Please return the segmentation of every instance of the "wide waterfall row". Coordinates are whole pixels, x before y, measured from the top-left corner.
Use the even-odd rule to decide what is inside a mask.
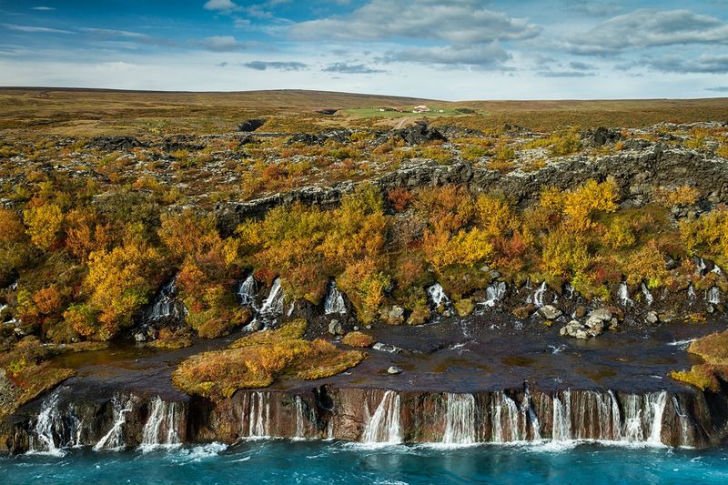
[[[185,409],[181,403],[163,401],[159,396],[146,403],[136,396],[120,394],[114,395],[109,403],[97,407],[90,405],[84,409],[74,402],[68,402],[63,388],[59,388],[47,397],[42,403],[37,417],[28,431],[28,451],[32,453],[62,455],[65,449],[89,446],[95,451],[110,450],[120,450],[139,445],[144,451],[162,446],[171,446],[180,444],[184,436],[183,431],[186,421]],[[145,405],[147,406],[146,419],[143,423],[139,421]]]
[[[664,444],[691,445],[695,426],[690,417],[680,411],[680,404],[675,396],[671,402],[667,391],[641,394],[619,394],[609,391],[562,391],[551,394],[537,393],[532,396],[527,390],[522,393],[493,392],[472,394],[456,394],[450,393],[429,395],[419,402],[410,404],[406,396],[390,391],[384,393],[376,410],[371,416],[367,415],[366,403],[364,415],[366,422],[360,441],[367,443],[436,442],[452,445],[465,445],[474,443],[581,442],[590,441],[655,445]],[[676,428],[663,437],[664,422],[674,423]],[[665,410],[670,407],[669,417]]]
[[[229,444],[241,439],[285,438],[294,439],[337,439],[371,444],[438,443],[445,445],[468,445],[478,443],[602,442],[678,446],[704,446],[711,441],[711,413],[702,394],[657,392],[633,393],[586,390],[568,390],[553,392],[532,391],[525,387],[519,390],[470,393],[449,393],[351,388],[331,389],[323,387],[298,392],[276,391],[244,391],[236,393],[230,400],[214,403],[204,401],[168,402],[159,397],[148,398],[120,393],[108,401],[93,403],[75,401],[68,389],[53,392],[43,401],[37,414],[13,438],[20,441],[12,449],[41,453],[62,454],[65,448],[88,446],[95,450],[152,449],[200,441],[221,441]]]

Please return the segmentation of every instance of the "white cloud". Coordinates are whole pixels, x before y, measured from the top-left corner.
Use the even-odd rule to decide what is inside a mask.
[[[387,62],[410,62],[426,64],[457,65],[469,66],[490,67],[500,66],[502,62],[510,59],[510,55],[496,43],[478,44],[467,46],[451,46],[424,48],[412,48],[388,53],[383,60]]]
[[[641,9],[630,13],[614,17],[598,25],[590,30],[568,38],[566,44],[567,49],[575,54],[596,55],[614,54],[628,49],[687,44],[728,44],[728,24],[715,17],[695,13],[688,10],[677,10],[661,11],[650,9]]]
[[[204,48],[213,51],[235,51],[243,49],[245,45],[237,40],[234,36],[212,36],[201,40],[198,44]]]
[[[28,33],[47,33],[68,34],[72,34],[73,32],[66,30],[59,29],[40,26],[30,26],[26,25],[10,24],[5,23],[0,25],[9,30]]]
[[[433,39],[462,44],[471,43],[487,43],[497,40],[510,40],[530,38],[542,32],[540,27],[530,23],[526,20],[513,18],[505,14],[486,9],[477,0],[412,0],[372,0],[349,15],[325,18],[301,22],[292,26],[290,32],[295,38],[308,39],[369,40],[406,39]]]
[[[238,9],[239,7],[237,4],[230,0],[209,0],[204,4],[203,8],[207,10],[216,11],[220,11],[224,12],[231,11]]]

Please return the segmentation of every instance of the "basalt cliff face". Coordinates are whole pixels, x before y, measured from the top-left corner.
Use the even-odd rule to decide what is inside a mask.
[[[248,439],[275,438],[352,441],[368,444],[431,443],[447,445],[466,445],[480,443],[563,443],[587,441],[653,446],[705,447],[721,443],[728,432],[728,400],[724,395],[698,392],[645,391],[636,393],[606,390],[539,391],[525,386],[511,390],[465,393],[384,390],[370,388],[321,386],[295,390],[259,390],[239,391],[230,398],[216,402],[195,398],[166,400],[158,396],[133,393],[117,394],[105,399],[85,400],[74,395],[71,387],[62,386],[45,398],[29,407],[6,426],[3,445],[8,452],[62,453],[64,449],[85,446],[98,450],[144,449],[216,441],[229,444]]]

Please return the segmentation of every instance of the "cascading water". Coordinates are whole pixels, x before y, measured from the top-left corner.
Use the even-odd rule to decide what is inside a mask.
[[[528,295],[526,303],[529,304],[533,304],[537,307],[543,307],[545,303],[544,300],[546,294],[547,288],[546,282],[542,282],[539,286],[534,293]]]
[[[93,449],[97,451],[100,450],[118,450],[124,448],[126,445],[124,437],[124,426],[126,423],[126,415],[132,411],[134,403],[133,397],[129,396],[116,395],[112,398],[113,422],[112,426],[106,434],[94,445]]]
[[[492,441],[496,443],[504,443],[519,442],[525,440],[527,436],[526,427],[527,420],[525,414],[522,414],[516,402],[503,392],[495,392],[491,410],[492,424],[492,429],[491,431]]]
[[[154,301],[148,315],[149,321],[157,321],[167,319],[181,319],[188,313],[183,304],[177,300],[176,277],[163,287]]]
[[[271,416],[270,401],[270,393],[262,391],[257,391],[246,394],[244,401],[243,408],[247,415],[247,420],[243,420],[243,427],[247,423],[247,429],[244,427],[243,432],[244,436],[251,439],[259,439],[269,437],[270,421]]]
[[[697,299],[697,295],[695,291],[694,287],[691,282],[688,287],[687,294],[688,301],[692,303],[693,302]]]
[[[496,282],[489,285],[486,289],[486,301],[479,303],[485,307],[492,308],[504,298],[506,291],[507,287],[505,282]]]
[[[280,278],[276,278],[273,283],[267,297],[261,306],[259,312],[259,316],[263,322],[268,323],[275,319],[283,313],[285,295],[281,283]]]
[[[645,301],[645,302],[648,306],[652,305],[654,301],[654,297],[653,296],[646,285],[643,283],[641,283],[641,291],[644,297]]]
[[[163,446],[168,447],[180,444],[180,440],[178,430],[180,414],[179,403],[173,402],[166,402],[158,396],[151,403],[151,411],[143,429],[141,447],[144,450],[148,450]]]
[[[58,408],[59,400],[59,393],[57,389],[47,398],[42,403],[30,441],[29,448],[32,453],[46,453],[52,455],[62,455],[63,453],[56,441],[57,431],[61,418]]]
[[[476,442],[475,423],[475,397],[471,394],[467,394],[446,393],[446,400],[445,429],[441,443],[448,444],[471,444]]]
[[[560,395],[554,395],[552,401],[552,441],[567,441],[572,439],[571,410],[571,391],[565,391]]]
[[[342,293],[338,289],[335,282],[333,280],[329,286],[329,290],[326,296],[324,306],[324,311],[326,315],[335,314],[346,314],[347,312],[345,301]]]
[[[296,395],[294,401],[296,413],[296,430],[294,438],[296,440],[301,440],[305,439],[305,427],[304,406],[302,398],[298,395]]]
[[[446,307],[450,305],[450,300],[447,296],[443,287],[438,283],[436,283],[426,289],[431,301],[435,308]]]
[[[706,296],[706,301],[710,304],[717,305],[721,303],[721,297],[719,287],[713,286],[707,291]]]
[[[402,442],[400,418],[401,410],[401,399],[399,394],[395,391],[388,390],[383,395],[381,400],[374,413],[368,421],[362,435],[361,439],[363,443],[372,444],[378,443],[395,444]]]
[[[626,308],[633,305],[633,301],[630,297],[629,290],[626,282],[622,282],[619,287],[617,297],[618,295],[618,300],[621,306]]]
[[[704,275],[707,268],[707,266],[703,258],[694,258],[694,260],[696,268],[696,273],[699,277]]]
[[[257,284],[253,275],[251,274],[241,283],[237,293],[240,300],[240,304],[243,306],[250,306],[255,310],[256,304],[255,299],[257,291]]]

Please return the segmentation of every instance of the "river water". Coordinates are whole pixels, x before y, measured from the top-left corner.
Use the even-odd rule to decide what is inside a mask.
[[[499,484],[685,484],[728,484],[728,449],[703,451],[678,449],[589,445],[476,446],[455,448],[399,445],[395,446],[371,447],[333,442],[296,442],[276,440],[248,442],[229,448],[216,444],[141,452],[95,452],[85,449],[74,450],[62,456],[26,455],[0,459],[0,481],[3,485],[38,484],[48,485],[75,484],[111,485],[130,484],[138,485],[295,484],[453,484],[476,483]]]

